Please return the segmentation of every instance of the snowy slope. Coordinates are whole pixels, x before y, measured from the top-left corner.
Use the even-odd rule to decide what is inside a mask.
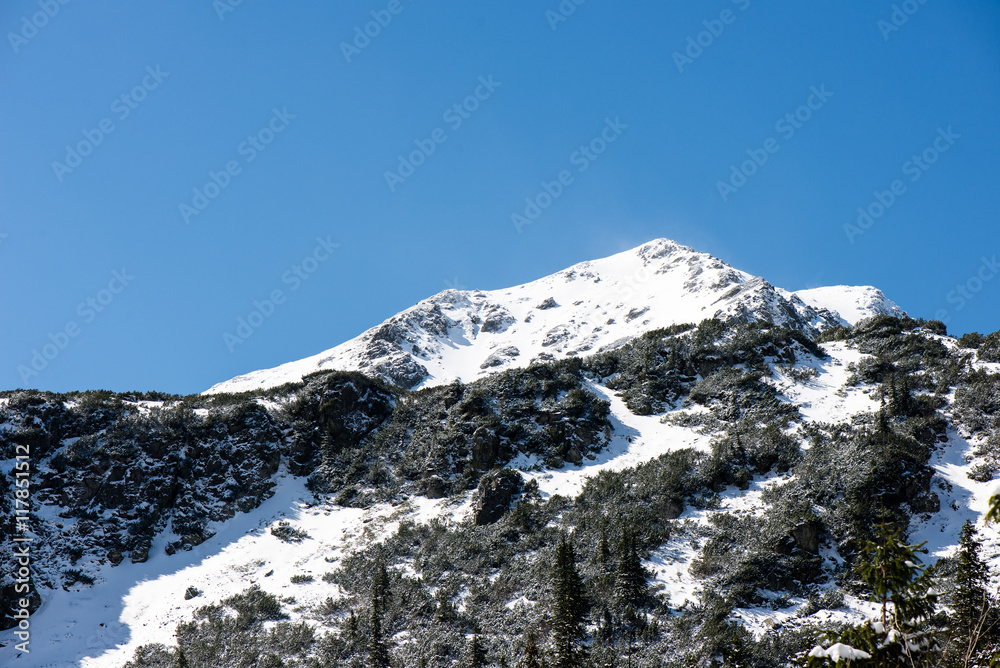
[[[726,320],[766,320],[811,333],[880,312],[901,312],[875,288],[836,287],[792,293],[776,288],[765,280],[732,268],[716,258],[664,238],[606,258],[580,263],[558,273],[512,288],[490,291],[447,290],[421,302],[351,340],[314,356],[269,369],[252,372],[213,386],[207,393],[247,391],[297,381],[304,375],[321,370],[359,370],[405,388],[439,385],[457,379],[467,382],[496,371],[569,356],[590,354],[618,345],[649,330],[680,323],[697,323],[712,316]]]
[[[845,324],[853,326],[866,317],[880,314],[898,317],[904,315],[903,311],[894,303],[885,297],[881,290],[870,286],[830,286],[797,291],[792,293],[806,303],[819,310],[824,309],[838,314]]]
[[[139,645],[155,642],[173,645],[176,623],[190,618],[196,608],[238,593],[253,583],[280,597],[294,595],[297,605],[290,609],[292,621],[321,626],[314,617],[300,612],[328,597],[336,599],[342,595],[337,585],[322,581],[322,574],[336,568],[341,559],[364,545],[386,539],[404,519],[424,523],[437,518],[449,524],[468,521],[472,493],[436,500],[415,496],[396,504],[377,504],[368,509],[346,508],[316,498],[305,489],[303,480],[281,472],[275,495],[255,510],[214,526],[215,536],[190,551],[167,557],[162,548],[173,536],[160,535],[145,564],[92,565],[96,587],[54,592],[32,619],[32,653],[17,658],[17,666],[47,668],[58,666],[118,667],[128,660]],[[524,457],[511,463],[537,482],[542,496],[578,494],[587,479],[604,470],[620,470],[652,459],[667,451],[687,447],[705,450],[711,438],[694,427],[682,427],[656,416],[638,416],[630,412],[615,393],[596,383],[589,388],[610,402],[614,431],[610,445],[594,459],[556,470],[540,468]],[[967,518],[977,522],[985,544],[984,555],[996,570],[1000,565],[1000,532],[996,526],[983,526],[982,517],[995,484],[969,481],[971,444],[953,430],[934,458],[936,492],[942,496],[942,512],[915,519],[915,540],[927,540],[934,559],[953,553],[962,522]],[[871,386],[850,385],[848,367],[862,356],[840,343],[823,344],[828,359],[804,358],[794,368],[815,370],[811,377],[792,378],[782,367],[772,367],[774,383],[786,399],[798,405],[807,420],[849,421],[852,416],[878,410]],[[673,606],[700,600],[702,583],[688,570],[698,551],[692,547],[691,532],[681,532],[662,545],[645,564],[657,585],[662,585]],[[872,611],[871,604],[848,596],[844,607],[803,616],[804,599],[791,598],[786,609],[738,608],[734,614],[756,635],[776,624],[790,625],[829,620],[856,622]],[[677,522],[692,526],[708,526],[714,513],[761,513],[763,508],[762,490],[785,479],[783,475],[756,476],[745,492],[730,486],[720,494],[720,505],[712,510],[686,509]],[[267,529],[284,520],[310,537],[298,544],[281,543]],[[289,577],[306,574],[315,577],[308,585],[293,584]],[[203,594],[185,601],[184,590],[193,585]],[[13,630],[0,632],[0,643],[13,644]]]

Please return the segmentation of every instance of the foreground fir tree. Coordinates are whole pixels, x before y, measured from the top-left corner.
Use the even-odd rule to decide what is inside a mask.
[[[949,623],[948,644],[944,664],[950,668],[969,668],[1000,661],[1000,611],[995,600],[989,594],[989,569],[980,556],[981,545],[974,526],[968,520],[961,531],[959,549],[956,555],[955,587],[952,596],[951,606],[953,610]]]
[[[883,522],[876,525],[876,538],[863,543],[855,570],[872,601],[880,605],[879,617],[827,637],[831,644],[825,648],[819,645],[796,659],[797,663],[813,668],[821,666],[849,666],[886,668],[923,666],[936,668],[941,665],[941,654],[936,634],[929,621],[936,611],[937,597],[931,590],[934,576],[934,567],[923,568],[919,554],[928,552],[922,545],[911,545],[906,542],[900,529]]]
[[[576,568],[574,551],[572,545],[564,535],[556,549],[555,562],[551,570],[552,586],[550,606],[551,642],[552,664],[554,668],[581,668],[586,665],[586,655],[583,643],[585,636],[585,620],[588,610],[588,605],[585,595],[583,582]]]

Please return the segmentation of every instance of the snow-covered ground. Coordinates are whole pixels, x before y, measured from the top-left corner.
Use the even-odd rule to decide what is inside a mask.
[[[69,591],[46,591],[42,608],[31,618],[31,653],[20,657],[14,665],[29,667],[84,666],[91,668],[123,665],[139,645],[154,642],[172,644],[175,624],[189,619],[196,608],[242,592],[253,583],[282,598],[292,596],[296,602],[286,606],[294,620],[304,619],[301,610],[340,595],[338,586],[322,581],[323,574],[333,570],[349,549],[391,535],[405,518],[419,523],[439,518],[449,522],[468,521],[472,503],[471,493],[455,500],[415,497],[362,510],[319,502],[304,488],[304,479],[280,473],[274,495],[255,510],[211,527],[218,533],[190,551],[167,556],[163,547],[177,537],[161,534],[151,547],[149,561],[143,564],[84,565],[97,579],[92,587],[76,585]],[[625,470],[679,448],[709,449],[710,437],[653,416],[634,416],[616,394],[598,384],[589,388],[611,403],[613,434],[608,448],[579,466],[567,464],[560,470],[543,470],[526,457],[512,463],[538,482],[542,496],[578,494],[588,478],[604,470]],[[962,523],[968,518],[978,523],[994,572],[1000,572],[1000,534],[995,527],[983,527],[982,517],[997,483],[977,483],[968,478],[974,445],[953,430],[931,460],[938,473],[931,484],[941,500],[941,512],[914,519],[914,540],[928,540],[929,561],[953,553]],[[792,371],[776,365],[771,380],[784,398],[797,404],[806,420],[838,422],[879,407],[869,388],[847,387],[848,365],[862,356],[838,343],[825,344],[828,360],[801,360]],[[712,510],[685,509],[678,522],[688,524],[653,554],[645,564],[674,607],[698,601],[701,584],[688,570],[697,553],[697,528],[708,524],[713,512],[761,513],[763,490],[783,479],[757,476],[746,491],[729,488],[719,495],[719,507]],[[775,625],[795,623],[805,602],[794,598],[784,607],[739,609],[733,614],[758,635]],[[816,612],[810,620],[856,621],[872,610],[869,604],[847,597],[844,608]],[[284,543],[269,532],[281,520],[309,535],[299,543]],[[0,632],[5,654],[13,651],[13,630]],[[311,575],[314,579],[304,586],[291,583],[292,575]],[[186,601],[184,595],[189,586],[201,590],[201,595]],[[824,557],[836,558],[828,549]]]
[[[654,459],[667,452],[690,447],[708,452],[710,438],[689,429],[661,422],[662,416],[638,416],[629,411],[622,399],[613,392],[599,385],[589,383],[588,388],[611,404],[613,432],[610,444],[593,459],[585,459],[581,466],[567,464],[561,469],[531,470],[537,463],[537,459],[522,456],[512,462],[511,466],[524,470],[525,477],[536,480],[543,498],[556,494],[572,498],[581,492],[587,479],[596,475],[603,470],[620,471]]]

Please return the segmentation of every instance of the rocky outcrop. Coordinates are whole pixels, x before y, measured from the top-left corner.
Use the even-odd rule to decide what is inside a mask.
[[[515,346],[505,346],[491,353],[480,366],[481,369],[487,369],[502,366],[520,355],[520,350]]]
[[[487,470],[493,467],[499,452],[500,439],[495,432],[487,427],[483,426],[476,429],[472,436],[471,459],[471,463],[474,468],[482,470]]]
[[[523,488],[523,478],[519,472],[509,469],[500,469],[489,473],[482,478],[477,490],[473,514],[473,521],[478,526],[491,524],[499,520],[508,510],[513,499]]]

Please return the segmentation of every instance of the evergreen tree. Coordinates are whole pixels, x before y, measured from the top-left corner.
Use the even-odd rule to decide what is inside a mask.
[[[532,631],[528,631],[526,644],[520,660],[517,664],[517,668],[541,668],[541,656],[536,641],[535,633]]]
[[[645,599],[647,586],[646,575],[638,555],[635,536],[630,527],[625,527],[622,532],[619,550],[615,581],[614,597],[616,605],[620,611],[628,613],[634,616],[636,610],[641,607]]]
[[[347,630],[348,638],[352,641],[357,640],[358,636],[359,626],[357,617],[354,611],[352,610],[347,621]]]
[[[389,578],[386,565],[384,559],[378,559],[375,565],[371,588],[371,596],[373,609],[377,610],[381,614],[387,613],[390,595],[389,582]]]
[[[611,554],[609,544],[608,545],[606,522],[601,521],[600,538],[598,554],[598,561],[603,570],[606,572],[610,569],[611,563]]]
[[[585,634],[584,622],[588,609],[583,582],[576,569],[574,550],[567,538],[563,535],[556,550],[555,561],[551,571],[552,585],[550,608],[552,655],[555,668],[581,668],[585,662],[585,652],[581,644]]]
[[[381,615],[379,610],[373,605],[371,620],[371,625],[369,643],[369,657],[368,664],[369,668],[389,668],[390,664],[388,649],[383,633],[381,623]]]
[[[881,607],[881,624],[887,625],[902,621],[906,622],[925,619],[933,614],[936,603],[936,596],[929,593],[931,569],[921,569],[919,553],[927,554],[924,543],[917,545],[906,544],[900,528],[895,528],[884,521],[876,525],[876,540],[862,543],[860,559],[856,569],[862,581],[868,588],[873,598]]]
[[[949,646],[946,655],[946,666],[965,668],[976,665],[989,665],[989,654],[998,659],[996,649],[1000,641],[1000,618],[996,602],[989,596],[988,589],[990,573],[988,567],[979,555],[981,543],[971,522],[966,521],[960,534],[960,542],[956,560],[955,584],[952,600],[953,613],[949,625]]]
[[[829,643],[840,643],[859,653],[854,655],[859,665],[884,667],[923,666],[940,666],[939,650],[935,633],[928,623],[936,609],[936,595],[930,592],[934,574],[934,568],[923,568],[918,554],[927,552],[922,545],[910,545],[904,539],[901,530],[883,521],[876,525],[876,539],[863,542],[855,570],[870,593],[872,601],[880,604],[880,618],[851,627],[838,634],[828,634]],[[796,659],[799,664],[813,667],[842,664],[826,650],[819,646]],[[843,651],[838,651],[839,660],[843,661]]]
[[[467,655],[465,665],[469,668],[484,668],[486,665],[486,655],[481,643],[478,635],[473,635],[472,639],[468,642],[467,649]]]
[[[178,652],[177,661],[177,668],[189,668],[189,664],[187,660],[184,652],[182,648],[179,648]]]

